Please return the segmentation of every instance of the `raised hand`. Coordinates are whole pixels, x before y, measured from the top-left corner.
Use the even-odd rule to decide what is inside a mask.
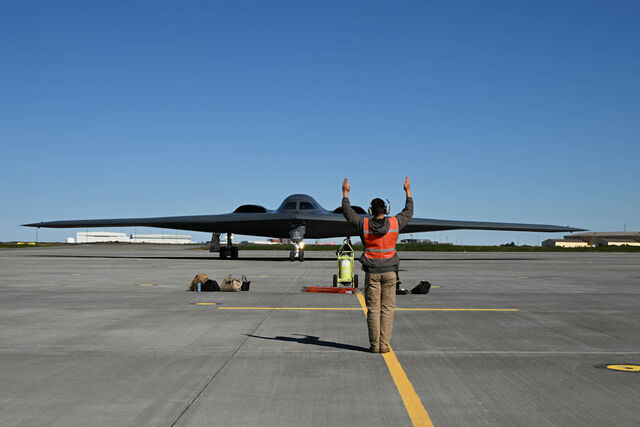
[[[351,188],[349,183],[348,178],[345,178],[343,182],[342,187],[343,197],[348,197],[348,194]]]
[[[407,197],[411,197],[410,181],[408,176],[406,176],[404,183],[404,189],[407,195]]]

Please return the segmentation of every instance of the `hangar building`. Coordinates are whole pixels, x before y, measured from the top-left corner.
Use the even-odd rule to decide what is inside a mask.
[[[563,236],[565,239],[548,239],[542,242],[542,246],[577,247],[608,246],[620,246],[624,245],[635,246],[640,246],[640,232],[582,232]]]
[[[85,231],[76,233],[76,243],[83,243],[115,242],[136,243],[149,243],[172,244],[188,244],[193,243],[190,235],[164,234],[127,235],[126,233],[111,232],[103,231]]]

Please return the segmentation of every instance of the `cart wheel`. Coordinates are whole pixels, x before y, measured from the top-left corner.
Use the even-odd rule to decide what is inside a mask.
[[[300,251],[299,254],[298,260],[301,262],[305,261],[304,260],[304,251]]]
[[[337,280],[337,276],[335,273],[333,276],[333,287],[337,287],[338,283]]]
[[[291,262],[295,261],[295,254],[293,250],[291,251],[290,252],[290,260]]]
[[[358,275],[356,274],[355,273],[354,278],[353,284],[354,288],[358,288]]]

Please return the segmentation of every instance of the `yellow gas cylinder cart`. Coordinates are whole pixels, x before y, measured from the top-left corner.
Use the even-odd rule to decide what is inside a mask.
[[[358,275],[354,273],[354,251],[349,238],[344,240],[342,245],[336,251],[338,263],[338,274],[333,274],[333,287],[338,287],[339,285],[357,288],[358,286]]]

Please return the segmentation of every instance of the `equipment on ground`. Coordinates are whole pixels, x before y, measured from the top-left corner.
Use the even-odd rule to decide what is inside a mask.
[[[396,295],[405,295],[410,293],[410,291],[400,287],[401,283],[402,283],[399,276],[399,274],[396,270]]]
[[[199,287],[199,292],[216,292],[221,290],[217,281],[211,279],[206,282],[201,284]]]
[[[219,285],[216,280],[210,279],[205,273],[201,273],[196,275],[186,290],[187,291],[205,292],[220,291]]]
[[[333,287],[337,287],[340,285],[348,285],[354,288],[358,288],[358,275],[354,273],[354,256],[355,252],[351,244],[350,238],[348,236],[343,242],[343,244],[335,251],[338,258],[338,274],[333,276]]]
[[[251,282],[247,280],[246,276],[244,275],[241,276],[242,282],[241,291],[249,291],[250,285]]]
[[[431,287],[431,284],[427,281],[420,281],[418,285],[412,289],[410,293],[413,294],[428,294]]]
[[[210,279],[204,272],[196,275],[186,290],[188,291],[205,292],[228,292],[249,291],[250,285],[251,282],[247,280],[246,276],[242,275],[240,280],[230,276],[226,277],[220,285],[216,280]]]

